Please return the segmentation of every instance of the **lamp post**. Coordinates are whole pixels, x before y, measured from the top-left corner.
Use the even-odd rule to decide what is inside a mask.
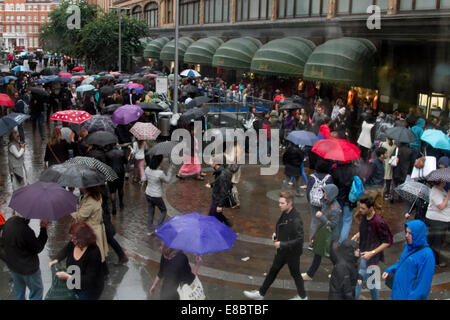
[[[178,108],[177,104],[178,100],[178,65],[179,61],[178,54],[178,48],[179,26],[179,0],[175,0],[175,59],[174,80],[174,85],[173,106],[173,113],[177,113],[178,112]]]
[[[118,46],[119,51],[118,64],[118,72],[121,72],[121,15],[122,9],[128,10],[131,8],[113,7],[108,7],[111,9],[118,9],[119,21],[119,42]]]

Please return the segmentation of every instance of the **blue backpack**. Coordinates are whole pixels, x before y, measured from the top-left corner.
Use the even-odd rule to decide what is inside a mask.
[[[364,188],[363,184],[361,180],[358,176],[354,176],[350,192],[348,197],[350,202],[354,203],[358,201],[360,197],[364,194]]]

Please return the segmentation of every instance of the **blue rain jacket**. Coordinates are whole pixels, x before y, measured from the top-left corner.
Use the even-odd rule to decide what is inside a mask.
[[[405,231],[408,226],[411,231],[413,240],[411,244],[407,244],[402,254],[398,263],[386,269],[385,272],[389,273],[395,270],[395,274],[391,296],[391,300],[426,300],[429,293],[435,268],[435,258],[431,248],[425,248],[411,255],[405,260],[406,257],[413,251],[427,244],[427,229],[425,224],[420,220],[414,220],[405,224]]]
[[[424,119],[423,118],[419,118],[416,123],[416,125],[411,128],[411,130],[414,134],[416,137],[416,141],[410,143],[410,147],[419,150],[421,149],[421,137],[424,131],[424,128],[426,123]]]

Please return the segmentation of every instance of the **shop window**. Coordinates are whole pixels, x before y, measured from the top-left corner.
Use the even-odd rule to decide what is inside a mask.
[[[272,5],[272,0],[237,0],[237,11],[236,20],[238,21],[261,20],[265,20],[270,19],[271,15]]]
[[[173,11],[173,4],[172,0],[167,0],[166,5],[166,23],[172,23],[173,21],[172,13]]]
[[[437,0],[416,0],[415,3],[415,10],[432,10],[437,8]]]
[[[158,4],[155,2],[149,2],[144,8],[145,21],[149,27],[158,27]]]
[[[231,4],[231,0],[205,0],[204,16],[205,16],[204,23],[212,23],[229,22],[229,12],[230,12],[229,8]]]
[[[135,6],[132,10],[132,17],[136,19],[136,20],[140,20],[142,16],[142,7],[140,6]]]
[[[450,0],[441,0],[440,3],[440,9],[450,9]]]
[[[180,25],[188,25],[199,24],[199,13],[200,1],[198,0],[181,0],[180,3]]]

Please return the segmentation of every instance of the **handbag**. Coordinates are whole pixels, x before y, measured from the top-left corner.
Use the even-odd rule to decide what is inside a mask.
[[[55,265],[53,265],[51,269],[52,273],[52,284],[45,297],[45,300],[76,300],[76,293],[72,290],[67,287],[66,281],[60,279],[56,276],[57,270]]]
[[[233,193],[230,191],[228,194],[227,198],[225,202],[225,207],[227,208],[231,208],[237,205],[237,202]]]
[[[323,257],[330,257],[331,239],[332,231],[330,226],[329,223],[326,223],[321,226],[316,232],[314,236],[313,249],[313,253],[319,255]]]
[[[196,275],[194,280],[193,280],[191,284],[186,284],[186,283],[178,285],[177,291],[180,297],[180,300],[205,300],[206,298],[203,288],[202,284],[199,279],[197,275]]]
[[[393,285],[393,283],[395,275],[395,271],[393,271],[389,273],[387,278],[385,279],[385,283],[388,288],[392,289]],[[403,260],[397,268],[397,271],[401,265],[408,257],[417,252],[423,249],[429,247],[427,246],[422,246],[411,253]]]
[[[425,165],[425,161],[426,159],[424,155],[422,156],[415,161],[414,166],[415,168],[419,169],[423,169]]]
[[[388,162],[392,167],[396,167],[398,163],[399,159],[398,158],[398,148],[396,148],[395,155],[391,156]]]

